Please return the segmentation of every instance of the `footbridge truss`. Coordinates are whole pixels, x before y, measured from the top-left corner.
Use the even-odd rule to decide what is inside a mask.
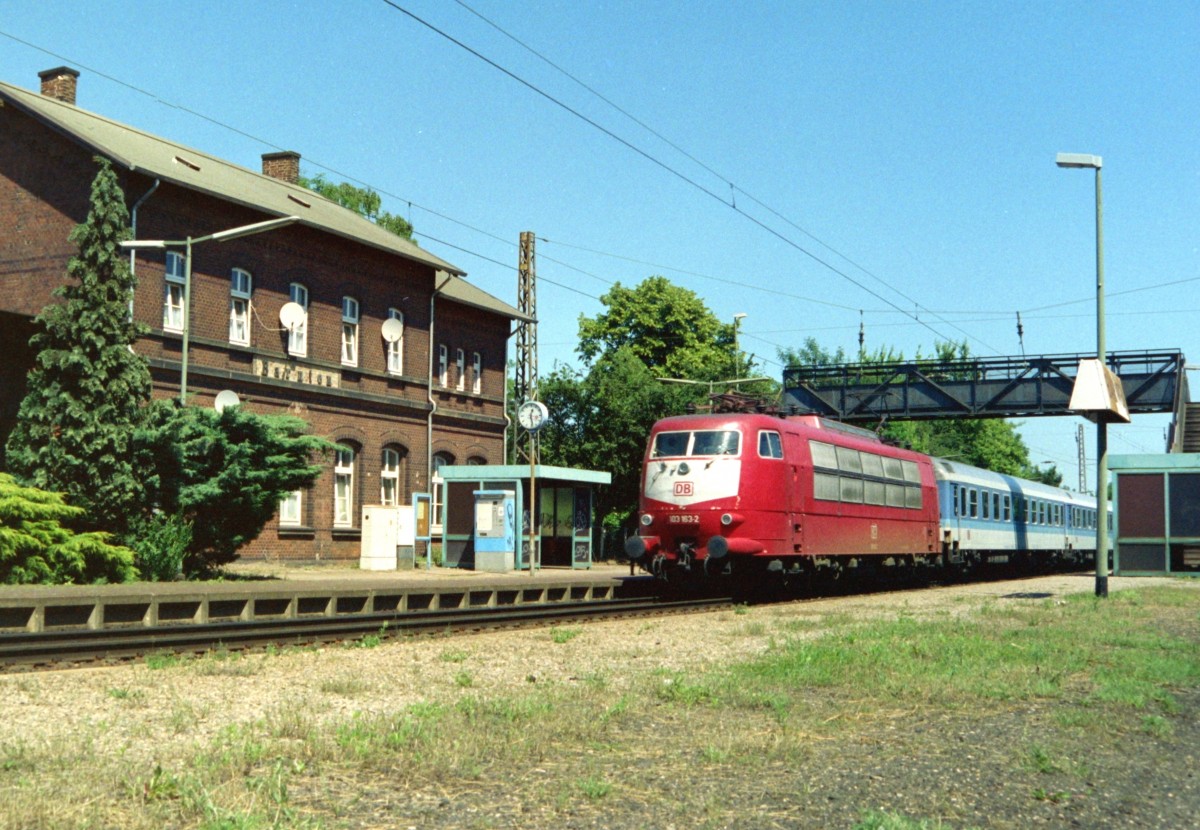
[[[959,417],[996,418],[1066,415],[1080,360],[1095,357],[1095,353],[950,360],[924,360],[785,368],[783,375],[783,408],[785,412],[817,414],[852,423],[876,423],[882,420],[915,420]],[[1185,362],[1182,351],[1151,351],[1108,352],[1107,363],[1121,380],[1130,414],[1172,412],[1178,407]]]

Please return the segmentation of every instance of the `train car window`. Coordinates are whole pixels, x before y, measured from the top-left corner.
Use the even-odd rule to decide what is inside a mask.
[[[740,434],[735,430],[712,430],[695,432],[691,455],[696,456],[738,455],[740,446]]]
[[[882,482],[870,480],[863,481],[864,491],[864,503],[872,505],[886,505],[886,485]]]
[[[971,518],[978,518],[979,511],[978,500],[979,495],[978,490],[972,488],[967,491],[968,516]]]
[[[844,476],[840,478],[840,501],[850,503],[862,503],[863,499],[863,482],[861,479]]]
[[[770,431],[759,431],[759,446],[758,451],[760,457],[780,459],[784,458],[781,437],[778,432]]]
[[[957,515],[961,517],[966,517],[966,488],[955,485],[958,497],[957,500]]]
[[[893,480],[904,480],[903,468],[899,459],[888,457],[883,457],[884,472],[886,477]]]
[[[1012,520],[1012,499],[1010,494],[1004,494],[1002,501],[1002,520],[1007,522]]]
[[[1000,494],[993,492],[992,495],[992,517],[998,521],[1000,518]]]
[[[860,474],[862,473],[862,466],[859,451],[839,446],[835,448],[839,469],[845,472]]]
[[[814,466],[832,469],[837,469],[837,460],[833,445],[810,440],[809,444]]]
[[[883,460],[880,456],[870,453],[863,452],[861,455],[862,468],[864,475],[871,476],[878,478],[883,478]]]
[[[921,480],[919,467],[915,461],[905,460],[900,463],[902,463],[903,478],[906,482],[914,484],[920,484]]]
[[[982,491],[981,518],[986,519],[991,519],[991,503],[990,494],[986,491]]]
[[[656,435],[651,456],[655,458],[666,457],[677,457],[686,455],[690,433],[684,432],[663,432]]]
[[[922,506],[922,490],[918,487],[905,487],[905,507],[913,509],[920,509]]]
[[[839,482],[838,476],[821,473],[814,473],[814,479],[813,494],[816,499],[831,501],[837,501],[839,498]]]
[[[886,485],[886,494],[887,506],[892,507],[904,507],[906,502],[905,489],[904,485],[888,483]]]

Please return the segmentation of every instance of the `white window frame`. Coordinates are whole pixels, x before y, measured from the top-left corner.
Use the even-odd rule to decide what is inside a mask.
[[[431,478],[432,497],[431,534],[441,535],[443,531],[443,511],[442,492],[444,480],[440,473],[441,467],[455,464],[453,457],[444,452],[436,452],[432,459],[433,472]]]
[[[465,391],[466,375],[465,352],[462,348],[456,349],[456,391]]]
[[[380,477],[381,485],[380,497],[382,506],[395,506],[399,505],[400,486],[399,475],[401,456],[400,451],[393,447],[385,447],[382,452],[382,460]]]
[[[302,357],[307,356],[307,331],[309,300],[309,293],[307,287],[301,283],[291,283],[289,290],[289,300],[301,306],[304,311],[303,317],[294,327],[289,330],[288,339],[288,355]]]
[[[340,443],[335,451],[334,470],[334,515],[333,524],[335,528],[354,527],[354,466],[356,453],[353,447]]]
[[[439,386],[444,388],[448,387],[448,347],[444,344],[438,345],[438,371],[437,382]]]
[[[342,300],[342,327],[341,350],[341,361],[343,365],[352,366],[358,366],[358,352],[360,311],[358,300],[345,295]]]
[[[184,307],[185,279],[186,261],[184,255],[168,250],[165,255],[163,325],[165,331],[182,332],[186,323],[186,315]]]
[[[473,352],[472,357],[472,373],[471,392],[476,395],[482,394],[482,360],[480,352]]]
[[[302,525],[303,494],[301,490],[295,490],[285,496],[279,503],[278,516],[278,522],[281,527],[297,527]]]
[[[251,273],[242,268],[232,268],[230,282],[230,302],[229,343],[236,345],[250,345],[251,341],[250,312],[251,297],[253,282]]]
[[[390,308],[388,312],[388,318],[399,321],[401,325],[401,336],[396,340],[387,343],[387,369],[390,374],[403,375],[403,360],[404,338],[403,332],[404,316],[402,312],[395,308]]]

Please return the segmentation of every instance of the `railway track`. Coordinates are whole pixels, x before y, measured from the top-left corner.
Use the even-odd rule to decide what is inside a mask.
[[[679,601],[638,598],[518,606],[501,608],[470,608],[361,614],[351,617],[217,622],[182,626],[133,626],[90,631],[80,630],[0,634],[0,671],[36,671],[121,663],[155,654],[200,654],[222,648],[239,650],[353,641],[368,636],[392,637],[451,633],[601,619],[699,612],[731,607],[732,602],[727,596]]]

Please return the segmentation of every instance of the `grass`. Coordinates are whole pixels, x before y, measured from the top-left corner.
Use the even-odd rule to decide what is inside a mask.
[[[927,746],[941,747],[941,723],[973,725],[997,713],[1036,711],[1040,720],[987,761],[1037,810],[1074,802],[1092,753],[1122,756],[1132,735],[1149,742],[1173,740],[1183,707],[1177,694],[1200,685],[1200,592],[1178,588],[1116,592],[1104,603],[1090,598],[987,606],[971,617],[922,619],[910,614],[866,621],[827,617],[822,626],[774,624],[767,653],[732,664],[669,669],[611,666],[591,681],[516,685],[504,693],[485,692],[460,664],[485,659],[454,648],[440,652],[439,661],[452,665],[454,689],[429,702],[327,719],[289,708],[265,713],[259,721],[228,726],[203,746],[131,771],[121,754],[97,748],[106,728],[98,723],[67,746],[0,745],[0,788],[7,800],[0,827],[83,827],[334,828],[350,814],[388,824],[391,818],[370,813],[372,792],[382,804],[398,794],[457,791],[480,801],[482,828],[512,824],[486,804],[519,803],[547,827],[569,818],[625,810],[626,825],[726,826],[745,808],[729,794],[754,793],[764,779],[776,782],[761,796],[774,806],[791,781],[821,783],[829,763],[852,763],[852,751],[861,744],[872,766],[895,757],[919,757]],[[858,830],[964,830],[964,822],[855,808]],[[226,673],[226,667],[261,664],[261,660],[216,654],[193,661],[146,660],[152,670]],[[180,733],[215,713],[176,700],[164,717]],[[368,690],[367,679],[328,680],[321,691],[350,699]],[[141,702],[137,690],[113,685],[105,693],[113,703]],[[713,788],[679,788],[684,772],[713,783]],[[568,642],[578,629],[552,629],[552,642]],[[930,777],[931,798],[938,798],[944,779]],[[936,717],[920,736],[908,727]],[[954,753],[990,748],[955,746]]]

